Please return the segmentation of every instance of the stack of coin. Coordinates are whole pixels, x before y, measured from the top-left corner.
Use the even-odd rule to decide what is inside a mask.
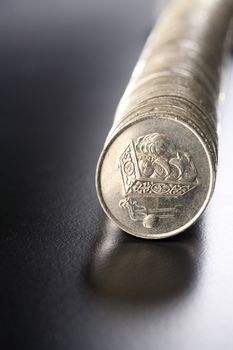
[[[228,35],[233,14],[233,0],[175,0],[167,8],[153,30],[147,42],[130,80],[129,84],[118,106],[113,125],[108,136],[98,164],[96,181],[98,195],[103,208],[109,217],[124,231],[143,238],[163,238],[174,235],[184,230],[196,221],[208,203],[215,185],[218,145],[216,108],[223,62],[228,45]]]

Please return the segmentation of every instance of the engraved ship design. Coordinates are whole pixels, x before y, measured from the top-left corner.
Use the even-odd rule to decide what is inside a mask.
[[[179,206],[159,208],[159,199],[163,197],[168,199],[177,198],[185,195],[197,187],[199,183],[195,166],[189,153],[180,151],[171,140],[164,135],[156,133],[138,137],[136,140],[131,140],[120,158],[119,163],[123,187],[123,193],[124,199],[120,201],[119,206],[128,210],[130,218],[134,221],[142,221],[144,226],[149,228],[155,227],[158,219],[173,217],[179,212]],[[153,206],[152,209],[148,203],[149,198],[153,198]]]

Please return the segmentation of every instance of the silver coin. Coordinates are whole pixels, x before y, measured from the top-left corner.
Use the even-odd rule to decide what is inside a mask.
[[[163,238],[177,234],[193,224],[205,208],[211,196],[215,180],[215,175],[212,159],[205,144],[196,132],[183,122],[166,118],[148,118],[132,124],[118,133],[105,148],[100,159],[97,172],[97,185],[98,195],[103,208],[108,216],[120,227],[125,231],[139,237],[148,238]]]

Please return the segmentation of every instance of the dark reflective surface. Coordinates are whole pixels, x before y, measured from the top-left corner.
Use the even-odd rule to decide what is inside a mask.
[[[200,222],[191,228],[183,235],[161,241],[152,241],[134,238],[123,232],[106,218],[100,228],[99,238],[94,249],[94,254],[87,272],[87,283],[91,290],[98,295],[114,302],[121,302],[133,305],[143,305],[149,303],[155,304],[168,303],[194,289],[201,269],[199,265],[201,262],[198,258],[203,250],[200,226]]]

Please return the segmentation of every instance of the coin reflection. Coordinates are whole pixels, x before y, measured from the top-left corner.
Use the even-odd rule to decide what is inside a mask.
[[[195,285],[195,281],[199,273],[199,269],[202,247],[202,241],[200,236],[200,232],[201,223],[197,224],[191,228],[183,236],[168,239],[161,241],[151,241],[139,239],[126,234],[107,219],[102,227],[103,229],[102,235],[95,245],[95,252],[88,269],[88,284],[95,293],[109,299],[123,300],[127,302],[160,302],[175,298],[186,293]]]

